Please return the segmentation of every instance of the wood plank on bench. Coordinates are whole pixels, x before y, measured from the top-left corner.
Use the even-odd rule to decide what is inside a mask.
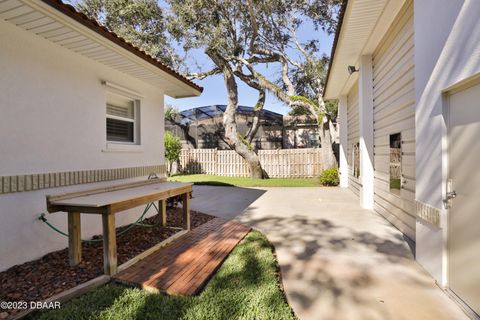
[[[190,230],[190,197],[193,183],[166,182],[162,179],[153,179],[144,181],[109,187],[47,196],[47,209],[50,213],[62,211],[68,212],[69,236],[69,254],[71,266],[77,265],[81,260],[80,230],[81,226],[80,213],[102,214],[103,233],[104,273],[111,276],[117,272],[117,261],[115,225],[115,214],[142,205],[158,201],[160,213],[162,217],[162,225],[166,225],[166,198],[181,195],[183,204],[183,230]]]
[[[166,293],[174,295],[190,296],[199,293],[234,248],[245,236],[249,232],[250,228],[237,222],[229,221],[219,218],[215,218],[195,229],[133,265],[113,276],[113,279],[121,283],[135,286],[149,291]]]

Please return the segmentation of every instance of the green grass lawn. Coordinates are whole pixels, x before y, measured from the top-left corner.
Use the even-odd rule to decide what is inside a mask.
[[[200,174],[189,174],[185,175],[177,175],[169,178],[170,181],[191,182],[197,185],[229,186],[248,187],[316,187],[320,186],[319,178],[294,179],[288,178],[262,179],[258,179],[235,177],[228,177]]]
[[[193,297],[168,296],[163,294],[148,293],[141,290],[114,284],[109,284],[84,295],[63,305],[60,310],[55,310],[40,314],[40,319],[117,319],[121,320],[136,319],[146,320],[175,319],[296,319],[287,303],[278,278],[278,266],[271,245],[264,235],[257,231],[252,231],[246,237],[232,252],[214,277],[200,295]]]

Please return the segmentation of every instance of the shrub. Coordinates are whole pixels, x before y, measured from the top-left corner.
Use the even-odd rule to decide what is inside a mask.
[[[336,167],[332,167],[332,168],[324,170],[321,174],[320,177],[320,183],[325,186],[337,186],[339,185],[339,181],[338,170]]]
[[[169,166],[168,174],[170,175],[171,174],[172,166],[173,163],[179,160],[182,147],[182,144],[180,138],[174,135],[167,131],[166,131],[164,135],[165,157],[167,159]]]

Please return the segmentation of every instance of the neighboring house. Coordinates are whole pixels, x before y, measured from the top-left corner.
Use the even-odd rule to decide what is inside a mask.
[[[479,198],[480,172],[477,167],[480,153],[480,1],[476,0],[380,0],[370,1],[350,0],[344,4],[332,54],[332,59],[325,91],[325,99],[339,98],[341,186],[349,188],[358,195],[361,206],[374,210],[383,216],[416,243],[416,260],[442,285],[480,315],[480,247]]]
[[[320,143],[318,129],[318,125],[317,120],[309,116],[304,115],[300,116],[283,116],[283,146],[285,149],[306,148],[311,148],[320,147]]]
[[[185,148],[205,149],[216,148],[221,150],[230,149],[224,138],[223,115],[227,105],[212,105],[208,106],[199,107],[179,112],[174,119],[166,119],[166,130],[171,132],[180,137],[183,143]],[[282,121],[283,115],[263,109],[260,114],[260,126],[254,139],[253,143],[256,149],[275,149],[282,148]],[[244,135],[247,133],[252,124],[253,118],[253,108],[245,106],[238,106],[236,114],[236,121],[239,134]]]
[[[260,114],[260,126],[253,141],[255,148],[264,150],[279,149],[308,148],[320,147],[318,131],[318,126],[315,119],[308,116],[287,116],[267,110],[263,109]],[[224,138],[223,115],[227,105],[210,105],[182,111],[177,114],[174,119],[165,118],[165,129],[180,137],[185,148],[207,149],[212,148],[216,148],[222,150],[230,149]],[[240,134],[245,135],[248,131],[252,124],[253,118],[253,108],[246,106],[238,106],[236,117],[237,127]]]
[[[151,172],[161,176],[165,173],[163,141],[164,124],[164,95],[175,97],[198,96],[203,89],[76,11],[73,7],[56,0],[0,1],[0,137],[0,258],[0,271],[67,246],[67,239],[54,232],[38,219],[40,213],[46,212],[46,195],[55,194],[125,183],[137,179],[145,179]],[[83,239],[102,232],[101,217],[85,215],[82,224]],[[57,213],[46,216],[59,229],[67,230],[67,214]],[[118,216],[118,225],[130,223],[139,216],[138,210],[130,210]]]

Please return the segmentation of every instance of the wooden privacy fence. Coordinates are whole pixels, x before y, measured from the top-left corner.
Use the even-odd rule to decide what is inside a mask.
[[[306,178],[319,176],[321,172],[320,148],[309,148],[307,149],[290,149],[268,150],[259,150],[258,155],[263,168],[271,178]],[[202,173],[214,175],[236,177],[248,177],[250,173],[249,167],[244,159],[234,151],[230,150],[204,149],[183,149],[179,161],[179,170],[187,173],[198,174]]]

